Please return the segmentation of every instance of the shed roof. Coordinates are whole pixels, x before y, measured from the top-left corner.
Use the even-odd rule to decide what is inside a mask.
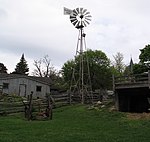
[[[46,77],[42,77],[30,76],[18,74],[14,74],[0,73],[0,80],[5,79],[13,79],[20,78],[24,78],[35,81],[39,82],[43,84],[50,85],[52,85],[52,80],[50,78]]]

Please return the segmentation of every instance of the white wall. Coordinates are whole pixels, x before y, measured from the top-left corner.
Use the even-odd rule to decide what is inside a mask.
[[[9,84],[9,88],[7,89],[3,89],[3,93],[11,94],[20,95],[21,89],[23,89],[24,86],[26,86],[25,88],[26,92],[25,96],[26,94],[26,96],[30,94],[32,90],[33,92],[33,96],[36,97],[45,97],[46,92],[47,93],[50,93],[50,86],[45,84],[43,84],[39,82],[26,78],[9,78],[11,79],[6,79],[0,80],[0,85],[3,85],[3,83],[7,83]],[[37,92],[36,90],[36,86],[42,86],[41,91],[42,92]],[[24,96],[24,94],[21,94],[21,96]]]

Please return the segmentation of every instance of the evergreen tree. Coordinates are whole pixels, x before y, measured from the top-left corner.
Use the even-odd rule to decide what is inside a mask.
[[[7,73],[7,69],[6,66],[5,67],[3,63],[0,63],[0,73]]]
[[[15,74],[19,74],[28,75],[29,70],[27,62],[25,59],[24,55],[23,53],[19,63],[17,63],[15,70],[13,73]]]

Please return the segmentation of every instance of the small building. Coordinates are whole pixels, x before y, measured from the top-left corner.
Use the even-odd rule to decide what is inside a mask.
[[[119,111],[128,112],[150,112],[150,70],[148,73],[136,74],[137,75],[128,76],[124,76],[116,78],[114,82],[115,90],[115,97],[116,107]]]
[[[0,86],[2,86],[2,93],[10,94],[15,95],[26,97],[32,92],[33,92],[33,97],[35,98],[39,97],[40,98],[46,97],[44,96],[48,93],[50,93],[50,87],[52,83],[51,79],[50,78],[42,77],[29,76],[25,75],[15,74],[6,74],[2,73],[1,75],[0,73]]]

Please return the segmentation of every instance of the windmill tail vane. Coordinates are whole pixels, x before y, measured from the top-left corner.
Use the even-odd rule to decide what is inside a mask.
[[[73,10],[69,9],[65,7],[64,8],[64,15],[71,15]]]

